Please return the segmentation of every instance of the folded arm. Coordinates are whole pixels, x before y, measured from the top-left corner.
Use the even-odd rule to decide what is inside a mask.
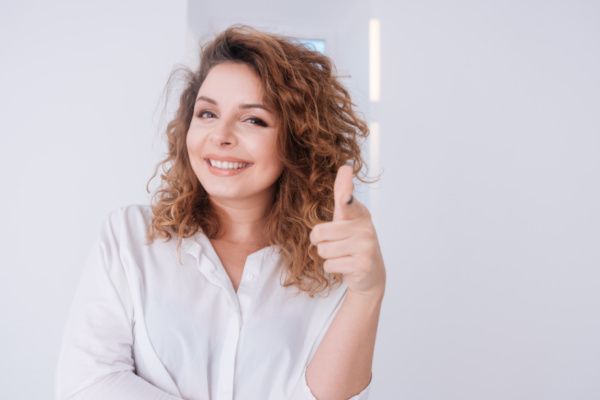
[[[100,237],[94,244],[88,256],[72,302],[63,336],[55,377],[55,400],[95,399],[128,400],[173,400],[182,399],[160,389],[136,374],[132,351],[133,341],[133,308],[124,273],[118,253],[118,242],[109,221],[105,221]]]

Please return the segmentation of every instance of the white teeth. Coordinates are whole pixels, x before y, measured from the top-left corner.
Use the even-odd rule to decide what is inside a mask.
[[[245,163],[241,163],[222,161],[213,160],[209,160],[211,166],[221,169],[238,169],[246,167],[249,164]]]

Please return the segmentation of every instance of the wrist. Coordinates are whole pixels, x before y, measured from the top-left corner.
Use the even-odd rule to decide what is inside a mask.
[[[385,291],[384,287],[378,288],[370,290],[366,292],[356,291],[349,288],[348,289],[347,297],[351,299],[350,301],[360,302],[362,303],[376,305],[380,305],[383,299]]]

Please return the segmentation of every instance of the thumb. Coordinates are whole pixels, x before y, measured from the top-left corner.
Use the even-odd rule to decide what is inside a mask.
[[[355,200],[353,195],[354,187],[352,179],[353,179],[353,169],[349,164],[344,164],[338,170],[334,184],[334,210],[333,221],[345,220],[353,218],[353,207]]]

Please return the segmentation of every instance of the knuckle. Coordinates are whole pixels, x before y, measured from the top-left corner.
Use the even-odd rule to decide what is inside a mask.
[[[368,227],[364,229],[362,233],[363,236],[366,241],[371,242],[375,239],[375,235],[373,229],[372,229],[369,227]]]
[[[313,227],[313,232],[316,234],[318,234],[322,228],[322,224],[318,224]]]

